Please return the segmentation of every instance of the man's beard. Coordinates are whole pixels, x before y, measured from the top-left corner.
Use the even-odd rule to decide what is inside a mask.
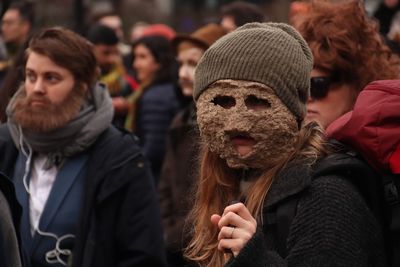
[[[77,116],[82,106],[85,94],[85,90],[76,86],[67,96],[65,100],[58,104],[53,103],[45,96],[33,95],[28,97],[25,90],[25,88],[15,100],[13,111],[12,119],[24,129],[27,129],[36,132],[49,132],[63,127],[69,123],[73,119]],[[32,100],[39,100],[43,102],[43,106],[36,107],[32,106]]]

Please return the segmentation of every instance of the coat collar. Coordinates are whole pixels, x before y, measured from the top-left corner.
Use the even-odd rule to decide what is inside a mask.
[[[112,171],[122,167],[127,166],[127,162],[134,164],[142,165],[143,162],[139,162],[143,156],[139,146],[137,137],[130,133],[124,130],[118,130],[113,127],[111,127],[103,133],[88,152],[90,156],[88,160],[86,188],[86,197],[98,203],[105,199],[114,192],[132,180],[132,176],[116,177],[109,176],[110,171]],[[91,208],[94,203],[89,203]]]
[[[275,179],[266,197],[266,200],[264,205],[264,209],[268,209],[276,205],[281,201],[290,197],[302,191],[306,188],[310,186],[312,178],[312,165],[309,160],[293,160],[286,165],[278,174]]]
[[[21,223],[20,227],[21,241],[25,244],[22,249],[27,248],[29,252],[32,244],[32,236],[30,232],[29,213],[27,210],[29,206],[29,200],[28,195],[24,186],[22,177],[24,176],[26,158],[19,154],[16,164],[15,172],[14,177],[14,184],[16,192],[16,197],[19,203],[22,207],[25,212],[22,212]],[[21,179],[15,179],[15,177],[21,177]]]

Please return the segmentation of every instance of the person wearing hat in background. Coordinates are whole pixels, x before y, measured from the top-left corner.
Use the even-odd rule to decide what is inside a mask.
[[[134,57],[132,65],[137,75],[140,85],[129,98],[130,107],[125,124],[125,128],[133,131],[138,137],[144,153],[149,159],[155,183],[158,183],[166,149],[166,141],[168,129],[174,117],[180,109],[181,105],[177,95],[179,91],[178,84],[178,65],[173,52],[170,41],[163,37],[155,35],[156,36],[145,36],[137,40],[132,46]]]
[[[334,148],[324,140],[322,130],[315,122],[303,126],[310,83],[310,73],[313,66],[312,54],[307,44],[297,31],[289,25],[280,23],[249,23],[219,39],[205,52],[196,69],[194,84],[194,98],[196,102],[199,130],[204,143],[197,191],[194,204],[188,222],[192,223],[191,239],[184,256],[202,266],[384,266],[385,259],[381,231],[367,204],[351,182],[338,174],[325,175],[320,169],[333,163],[328,157]],[[282,239],[278,228],[282,226],[279,213],[296,194],[298,196],[294,217],[289,221],[287,238]]]
[[[158,24],[153,24],[146,26],[142,32],[141,37],[152,36],[160,36],[165,38],[170,41],[176,36],[176,33],[174,29],[165,24],[157,23]]]
[[[114,114],[113,123],[116,127],[123,128],[129,108],[129,104],[127,99],[132,93],[137,85],[133,86],[130,82],[130,78],[122,62],[122,55],[118,47],[119,40],[117,35],[113,29],[105,25],[96,23],[92,25],[88,30],[86,37],[93,45],[93,50],[96,60],[101,72],[100,74],[99,81],[105,84],[113,101]]]
[[[184,246],[182,240],[183,228],[185,220],[190,208],[189,199],[189,193],[197,173],[198,147],[199,134],[196,119],[196,112],[193,100],[193,89],[194,71],[198,62],[208,47],[218,39],[227,33],[225,29],[217,24],[211,23],[200,28],[190,35],[179,35],[173,39],[172,43],[179,63],[179,81],[181,89],[181,96],[185,106],[182,111],[176,115],[168,131],[166,155],[164,161],[160,180],[159,189],[160,201],[165,238],[167,249],[167,254],[170,266],[184,266],[182,254],[182,249]]]

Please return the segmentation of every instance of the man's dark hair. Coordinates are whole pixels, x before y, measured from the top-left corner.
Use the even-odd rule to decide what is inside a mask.
[[[18,11],[22,20],[29,22],[31,26],[31,28],[34,24],[35,17],[34,12],[34,5],[32,2],[20,1],[18,2],[12,2],[8,8],[8,10],[9,10],[13,9]]]
[[[89,29],[86,35],[87,39],[95,45],[99,44],[110,45],[114,45],[118,44],[119,41],[117,36],[114,30],[104,25],[98,24],[93,24]]]
[[[254,4],[242,1],[235,1],[223,6],[221,12],[222,17],[227,16],[232,16],[235,23],[237,27],[239,27],[247,23],[252,22],[264,22],[265,16],[258,6]]]

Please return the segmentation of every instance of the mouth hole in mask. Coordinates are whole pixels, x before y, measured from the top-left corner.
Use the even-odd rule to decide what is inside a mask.
[[[237,132],[233,131],[228,133],[230,140],[230,141],[237,153],[238,153],[243,157],[248,155],[253,151],[253,147],[257,142],[256,140],[247,133],[245,132]]]
[[[236,131],[228,131],[226,132],[231,139],[238,137],[239,138],[251,138],[250,134],[246,132]]]
[[[255,110],[262,110],[269,109],[271,106],[270,102],[268,100],[264,99],[262,99],[254,95],[249,95],[245,100],[245,104],[248,109]]]
[[[215,105],[221,106],[221,107],[225,109],[229,109],[235,106],[236,105],[236,101],[234,97],[230,96],[215,96],[211,102]]]

